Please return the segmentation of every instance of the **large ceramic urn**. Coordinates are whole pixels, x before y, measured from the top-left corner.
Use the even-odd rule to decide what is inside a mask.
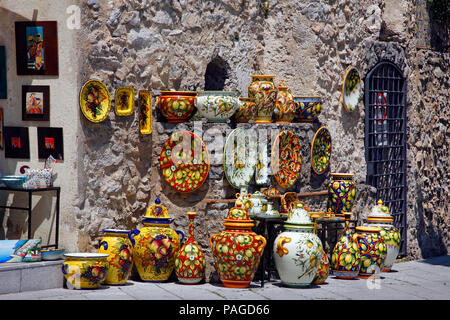
[[[282,284],[289,287],[309,287],[315,278],[323,255],[322,243],[318,236],[313,232],[314,226],[307,211],[306,211],[302,202],[296,205],[292,205],[289,211],[288,218],[284,224],[284,231],[279,234],[274,241],[273,254],[276,268],[280,277]]]
[[[157,198],[154,205],[149,207],[142,222],[144,226],[138,230],[132,230],[129,235],[131,241],[133,245],[133,260],[139,275],[142,281],[151,282],[162,282],[168,280],[175,266],[175,255],[184,237],[184,233],[179,230],[174,230],[170,228],[170,223],[174,220],[169,217],[167,208],[161,204],[160,198]]]
[[[391,215],[387,206],[384,206],[382,200],[380,199],[377,204],[372,210],[366,220],[366,226],[373,226],[378,227],[381,229],[380,233],[387,247],[387,254],[384,263],[383,272],[390,272],[391,269],[398,255],[400,248],[401,236],[400,232],[393,224],[393,218]]]
[[[239,205],[230,209],[224,223],[225,230],[220,233],[214,234],[209,239],[214,259],[215,267],[222,282],[225,287],[240,288],[245,288],[249,286],[254,276],[264,250],[266,243],[266,239],[251,230],[254,225],[253,220],[249,219],[248,210]]]
[[[274,119],[276,123],[291,123],[295,116],[296,108],[290,88],[285,85],[285,80],[281,80],[277,88],[277,94],[274,111]]]
[[[348,173],[331,173],[332,180],[329,184],[328,189],[328,203],[327,205],[328,209],[338,217],[343,218],[343,212],[351,212],[355,200],[356,194],[356,186],[353,180],[354,174]]]

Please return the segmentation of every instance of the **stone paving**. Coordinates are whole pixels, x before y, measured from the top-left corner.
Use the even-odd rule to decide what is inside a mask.
[[[0,295],[0,300],[204,300],[323,300],[450,300],[450,255],[423,260],[396,262],[391,273],[382,273],[378,279],[370,279],[340,280],[331,275],[323,285],[303,289],[299,289],[283,287],[279,280],[266,282],[263,288],[259,282],[253,282],[248,289],[238,289],[226,288],[219,284],[206,283],[193,286],[183,285],[176,282],[158,283],[147,283],[135,281],[130,281],[124,286],[103,286],[94,290],[72,290],[61,288]]]

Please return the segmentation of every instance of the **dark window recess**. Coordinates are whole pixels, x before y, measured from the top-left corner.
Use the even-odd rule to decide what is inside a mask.
[[[394,219],[394,224],[400,231],[402,237],[399,256],[406,256],[406,233],[407,229],[406,212],[406,119],[406,81],[398,67],[390,62],[379,62],[367,75],[365,81],[365,92],[364,96],[365,110],[365,153],[367,164],[367,184],[377,188],[377,199],[381,199],[386,206],[388,206]]]
[[[224,88],[226,79],[229,77],[228,73],[229,67],[227,62],[220,57],[216,57],[208,64],[206,69],[205,76],[205,90],[223,90]]]

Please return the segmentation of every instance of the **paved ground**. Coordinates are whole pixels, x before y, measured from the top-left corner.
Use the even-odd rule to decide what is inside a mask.
[[[264,288],[261,288],[259,282],[255,282],[247,289],[236,289],[226,288],[221,285],[207,283],[194,286],[183,285],[175,282],[159,284],[130,281],[124,286],[103,286],[94,290],[71,290],[63,288],[0,295],[0,300],[120,300],[238,300],[242,299],[249,300],[365,300],[369,299],[386,300],[450,300],[450,255],[423,260],[394,263],[393,272],[387,273],[382,273],[380,279],[368,280],[361,279],[351,280],[340,280],[330,275],[325,284],[304,289],[287,288],[282,286],[279,280],[266,282]]]

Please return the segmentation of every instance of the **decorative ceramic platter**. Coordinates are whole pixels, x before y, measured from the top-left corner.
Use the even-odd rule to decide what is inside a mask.
[[[80,92],[80,107],[82,112],[87,119],[92,122],[97,123],[101,122],[106,119],[109,114],[111,106],[110,95],[108,90],[104,84],[100,81],[96,79],[91,79],[84,84]]]
[[[361,80],[358,72],[355,67],[349,67],[345,74],[343,83],[342,88],[343,106],[347,112],[352,112],[356,107],[359,101],[361,88]]]
[[[119,116],[127,116],[133,114],[134,110],[135,91],[133,87],[121,87],[116,90],[115,97],[115,113]]]
[[[301,171],[302,161],[300,151],[300,143],[298,137],[291,131],[285,130],[278,135],[272,147],[272,172],[277,183],[284,188],[289,188],[295,183],[299,176]]]
[[[323,174],[329,165],[330,158],[332,149],[332,145],[331,136],[329,130],[325,127],[320,127],[317,131],[314,136],[311,146],[311,164],[314,171],[317,175]]]
[[[185,131],[179,131],[172,134],[163,145],[160,156],[160,167],[164,178],[171,188],[180,192],[186,193],[194,191],[200,187],[205,181],[208,175],[210,166],[209,159],[209,154],[205,144],[198,136],[191,132]]]
[[[224,157],[223,161],[224,165],[224,173],[229,183],[234,187],[238,189],[249,185],[254,173],[257,161],[256,154],[256,135],[251,133],[251,131],[241,128],[237,128],[232,131],[227,138],[224,149]]]
[[[143,90],[139,91],[138,108],[139,116],[140,134],[152,134],[152,96],[150,91]]]

